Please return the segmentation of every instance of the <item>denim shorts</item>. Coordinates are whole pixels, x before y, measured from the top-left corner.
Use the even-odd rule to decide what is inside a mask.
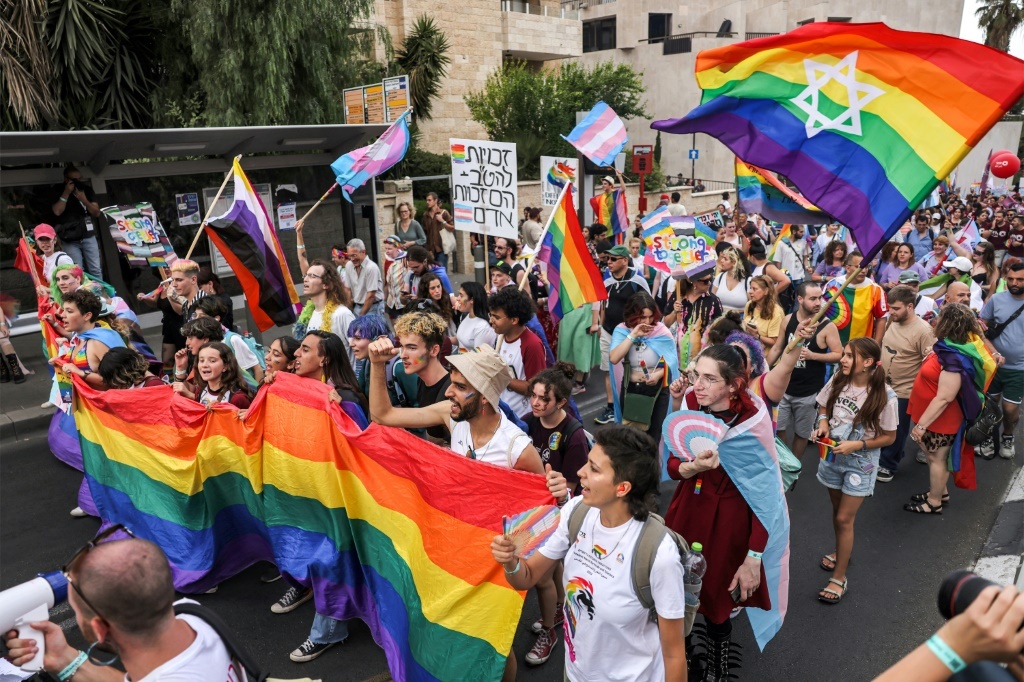
[[[880,449],[876,449],[868,451],[858,451],[850,455],[842,455],[836,454],[834,462],[819,460],[817,475],[818,481],[830,489],[839,490],[844,494],[856,497],[867,497],[873,494],[879,465]]]

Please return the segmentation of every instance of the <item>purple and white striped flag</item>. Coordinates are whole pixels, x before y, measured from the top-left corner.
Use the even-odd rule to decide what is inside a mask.
[[[561,136],[598,166],[611,166],[617,154],[621,152],[628,140],[624,123],[606,103],[600,100],[583,120],[578,124],[568,136]]]
[[[338,158],[331,166],[345,199],[352,202],[350,194],[363,185],[371,178],[384,173],[404,157],[410,142],[410,133],[406,119],[411,109],[404,113],[371,145],[350,152]]]

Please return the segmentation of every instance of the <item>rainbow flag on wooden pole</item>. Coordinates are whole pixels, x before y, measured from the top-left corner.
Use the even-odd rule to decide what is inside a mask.
[[[104,522],[124,523],[137,536],[157,543],[169,557],[176,589],[187,594],[201,593],[259,561],[273,561],[291,582],[313,588],[316,612],[339,619],[362,618],[385,653],[394,680],[499,680],[518,625],[525,596],[508,585],[501,566],[491,557],[490,542],[502,530],[502,518],[553,502],[542,477],[474,461],[425,442],[400,429],[373,424],[363,432],[328,397],[331,387],[316,381],[283,374],[260,390],[244,422],[231,407],[208,408],[173,394],[169,386],[128,391],[96,391],[77,379],[78,407],[75,411],[89,491]]]
[[[541,239],[536,258],[547,265],[546,277],[549,285],[548,307],[554,322],[558,322],[568,312],[585,304],[606,300],[607,292],[600,271],[590,255],[584,240],[572,199],[573,183],[566,183],[559,200],[549,219]]]

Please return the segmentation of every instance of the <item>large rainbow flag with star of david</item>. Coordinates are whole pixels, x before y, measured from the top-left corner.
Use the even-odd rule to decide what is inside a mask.
[[[682,118],[653,122],[654,129],[680,134],[700,132],[715,136],[746,162],[785,175],[809,201],[850,228],[868,263],[929,193],[955,167],[1024,92],[1024,61],[988,47],[948,36],[894,30],[880,23],[866,24],[816,22],[784,34],[702,51],[696,60],[696,78],[703,91],[702,104]]]

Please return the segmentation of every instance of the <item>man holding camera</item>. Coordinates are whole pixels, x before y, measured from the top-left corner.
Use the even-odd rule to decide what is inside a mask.
[[[31,623],[31,627],[45,636],[44,670],[60,680],[117,682],[167,679],[213,680],[235,682],[244,678],[219,635],[204,619],[189,614],[176,617],[174,609],[174,588],[169,564],[163,552],[153,543],[136,538],[102,542],[124,526],[112,526],[76,553],[63,570],[69,582],[68,599],[82,633],[91,644],[87,652],[81,652],[69,646],[60,627],[49,621]],[[35,640],[17,638],[17,631],[5,634],[11,661],[16,665],[26,664],[37,652]],[[108,666],[118,661],[128,675]]]
[[[90,275],[98,279],[102,279],[100,251],[95,227],[100,223],[101,212],[92,189],[81,180],[81,173],[74,165],[68,165],[64,171],[64,182],[54,190],[60,193],[51,206],[51,211],[55,217],[54,226],[65,252]]]

